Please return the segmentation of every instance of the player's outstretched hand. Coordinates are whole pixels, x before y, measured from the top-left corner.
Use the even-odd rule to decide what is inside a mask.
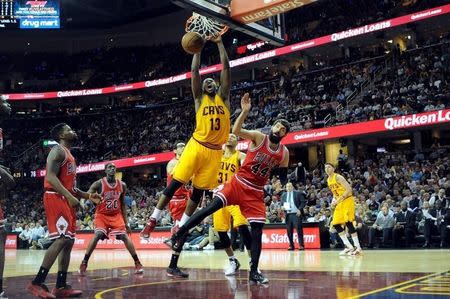
[[[97,205],[102,202],[103,199],[100,194],[96,193],[91,193],[89,199],[90,200],[95,204]]]
[[[241,100],[241,106],[242,110],[247,112],[250,111],[251,107],[251,103],[249,93],[245,93]]]
[[[217,36],[210,39],[210,40],[215,43],[219,43],[223,41],[222,40],[221,35],[219,35]]]

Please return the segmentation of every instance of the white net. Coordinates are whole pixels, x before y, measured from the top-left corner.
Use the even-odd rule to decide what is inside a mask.
[[[227,26],[213,19],[200,15],[196,13],[192,13],[194,14],[187,20],[186,25],[186,29],[185,27],[186,32],[195,32],[201,35],[204,39],[209,40],[223,34],[228,30]]]

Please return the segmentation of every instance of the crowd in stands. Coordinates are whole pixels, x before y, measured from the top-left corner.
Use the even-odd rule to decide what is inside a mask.
[[[361,244],[365,247],[444,247],[449,246],[450,236],[450,169],[449,150],[444,147],[436,147],[428,154],[409,152],[383,153],[359,155],[342,163],[339,171],[351,184],[356,202],[356,222]],[[46,247],[46,221],[41,202],[42,181],[30,180],[19,189],[11,191],[8,197],[5,214],[9,216],[7,230],[18,233],[21,248],[39,249]],[[289,178],[297,190],[305,193],[306,202],[302,214],[303,222],[322,222],[322,238],[326,238],[325,244],[329,243],[331,247],[339,246],[340,239],[330,225],[333,211],[331,207],[332,195],[326,184],[326,178],[322,164],[308,170],[300,177],[295,168],[291,168]],[[151,213],[164,186],[163,180],[138,181],[133,184],[129,183],[129,191],[125,198],[128,214],[128,223],[131,228],[137,230],[142,229]],[[280,197],[285,190],[275,175],[265,187],[265,196],[267,223],[285,223],[285,214]],[[209,218],[193,230],[186,248],[197,249],[212,249],[212,245],[218,240]],[[92,230],[95,207],[88,202],[85,208],[79,210],[77,216],[77,225],[80,230]],[[166,227],[172,225],[172,219],[166,209],[158,225]],[[202,208],[209,202],[209,197],[202,202]],[[86,178],[82,184],[89,186]]]
[[[239,110],[240,96],[245,91],[251,91],[253,106],[245,125],[250,128],[264,128],[278,117],[288,118],[294,130],[302,130],[344,123],[351,123],[419,112],[448,108],[450,102],[449,39],[444,36],[430,45],[400,53],[393,53],[385,56],[326,67],[318,70],[302,71],[298,69],[258,82],[241,81],[235,83],[232,90],[231,105],[234,117]],[[39,141],[48,138],[47,132],[52,125],[64,121],[72,125],[79,135],[79,141],[74,151],[79,164],[95,162],[103,160],[148,154],[170,150],[172,145],[178,141],[186,141],[192,132],[194,123],[194,106],[189,98],[181,99],[167,104],[165,99],[156,98],[151,106],[126,104],[120,104],[112,109],[108,107],[92,111],[78,110],[67,114],[50,112],[40,114],[38,118],[23,121],[24,117],[19,115],[10,119],[3,127],[6,141],[5,160],[18,163],[22,170],[35,170],[43,167],[45,163],[46,150]],[[353,93],[358,95],[350,100]]]

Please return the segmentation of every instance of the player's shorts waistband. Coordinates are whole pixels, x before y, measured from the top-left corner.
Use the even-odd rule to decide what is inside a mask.
[[[220,145],[213,144],[206,142],[202,142],[193,137],[191,138],[201,145],[207,148],[214,150],[222,150],[222,146]]]
[[[52,189],[44,189],[44,192],[50,194],[56,194],[60,195],[60,194]]]
[[[264,186],[259,186],[261,185],[254,184],[245,179],[241,177],[236,174],[235,175],[234,177],[241,183],[248,186],[249,187],[256,189],[260,191],[262,191],[264,190]]]

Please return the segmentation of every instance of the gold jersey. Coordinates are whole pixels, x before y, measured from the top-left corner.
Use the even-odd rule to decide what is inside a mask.
[[[204,94],[199,108],[196,114],[196,126],[193,137],[196,141],[207,147],[210,147],[214,149],[220,148],[227,140],[230,132],[230,113],[222,98],[216,94],[214,99],[205,94]]]
[[[219,172],[218,179],[218,184],[222,184],[229,181],[232,177],[238,170],[240,165],[240,153],[241,152],[237,151],[228,157],[222,156]]]
[[[343,185],[338,182],[337,183],[336,177],[337,179],[337,174],[335,173],[327,179],[327,183],[329,188],[333,194],[334,198],[338,198],[340,197],[345,193],[345,189]]]

